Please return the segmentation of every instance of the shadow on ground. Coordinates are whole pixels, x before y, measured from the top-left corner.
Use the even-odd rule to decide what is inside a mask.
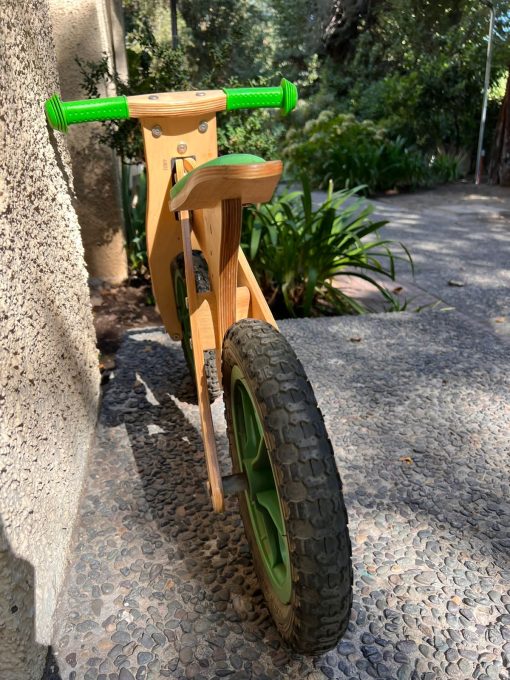
[[[63,680],[143,680],[157,678],[330,678],[388,678],[426,680],[448,677],[504,678],[510,655],[510,604],[508,558],[510,534],[508,431],[508,355],[494,335],[456,314],[424,313],[357,318],[286,321],[280,325],[305,365],[326,420],[344,482],[354,547],[355,599],[349,630],[336,649],[317,659],[303,659],[283,649],[258,590],[235,501],[228,502],[226,515],[213,514],[204,488],[205,472],[193,387],[179,346],[157,329],[133,331],[125,338],[113,377],[105,390],[98,440],[81,509],[71,572],[59,613],[62,623],[55,643]],[[221,401],[213,405],[223,465],[228,466]]]

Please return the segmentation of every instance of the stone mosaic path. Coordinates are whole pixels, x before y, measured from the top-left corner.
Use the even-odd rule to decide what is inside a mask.
[[[280,643],[257,588],[234,500],[230,501],[225,517],[212,514],[206,495],[197,410],[180,348],[156,328],[131,332],[118,355],[118,366],[105,392],[98,438],[83,499],[68,585],[61,603],[55,649],[62,679],[123,680],[154,678],[309,678],[417,678],[508,678],[510,653],[510,516],[509,359],[507,350],[494,335],[457,314],[428,312],[417,315],[380,315],[376,317],[288,322],[280,325],[305,364],[325,416],[345,486],[354,549],[355,597],[350,630],[336,650],[316,660],[289,655]],[[214,406],[223,450],[222,403]]]
[[[414,281],[407,268],[397,267],[399,283],[409,286],[409,312],[421,304],[422,298],[416,291],[416,287],[441,300],[444,304],[464,313],[471,317],[476,316],[482,324],[487,325],[497,334],[510,340],[510,190],[499,187],[476,186],[468,183],[446,186],[436,190],[384,198],[374,202],[377,216],[390,221],[385,229],[387,237],[403,242],[411,250],[415,267]]]
[[[213,515],[204,489],[205,473],[194,393],[180,347],[157,328],[129,332],[118,355],[118,364],[105,390],[97,441],[83,495],[67,585],[60,600],[54,655],[44,680],[155,680],[159,678],[297,680],[392,678],[398,680],[510,680],[510,356],[508,352],[508,221],[504,220],[503,200],[490,219],[481,220],[483,196],[473,200],[465,196],[455,203],[446,195],[441,209],[417,195],[379,201],[377,210],[392,220],[392,237],[401,239],[414,251],[418,284],[456,310],[281,322],[281,328],[305,365],[326,420],[343,480],[353,542],[354,604],[348,632],[336,649],[318,659],[303,658],[284,650],[266,610],[253,571],[235,500],[229,500],[225,516]],[[229,471],[221,403],[217,401],[214,410],[224,470]],[[449,280],[459,280],[464,286],[450,286]]]

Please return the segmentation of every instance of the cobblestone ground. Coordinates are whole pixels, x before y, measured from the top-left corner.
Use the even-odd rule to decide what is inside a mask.
[[[305,365],[326,420],[344,483],[353,544],[354,604],[348,632],[335,650],[315,660],[289,654],[282,646],[266,610],[255,579],[235,500],[229,500],[225,516],[213,514],[204,490],[205,473],[196,404],[180,347],[156,328],[129,332],[119,353],[115,373],[105,389],[98,439],[81,505],[67,585],[61,599],[54,650],[60,673],[47,671],[47,680],[146,680],[150,678],[243,679],[390,678],[420,680],[447,678],[508,680],[510,676],[510,516],[509,350],[491,330],[453,311],[392,314],[367,317],[282,322],[281,327]],[[228,466],[221,400],[213,406],[225,472]]]

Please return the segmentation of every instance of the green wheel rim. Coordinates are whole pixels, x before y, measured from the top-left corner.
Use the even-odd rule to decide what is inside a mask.
[[[231,399],[232,417],[236,447],[236,454],[240,470],[246,474],[248,486],[245,496],[253,533],[256,540],[257,549],[274,592],[284,605],[290,602],[292,584],[289,551],[284,520],[274,474],[264,436],[264,430],[251,393],[241,369],[237,365],[232,368],[231,381]]]
[[[174,277],[174,291],[178,317],[182,327],[183,337],[183,346],[188,365],[194,369],[194,359],[191,344],[191,324],[189,312],[186,302],[187,294],[186,284],[179,270],[177,270]]]

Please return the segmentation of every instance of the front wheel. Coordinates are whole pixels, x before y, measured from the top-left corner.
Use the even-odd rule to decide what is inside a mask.
[[[248,489],[240,495],[240,508],[256,571],[269,609],[283,639],[299,653],[316,654],[332,648],[346,631],[352,602],[352,580],[351,549],[341,485],[332,449],[319,408],[302,366],[286,339],[272,325],[253,319],[246,319],[234,324],[228,331],[223,342],[222,369],[226,420],[234,472],[245,474]]]

